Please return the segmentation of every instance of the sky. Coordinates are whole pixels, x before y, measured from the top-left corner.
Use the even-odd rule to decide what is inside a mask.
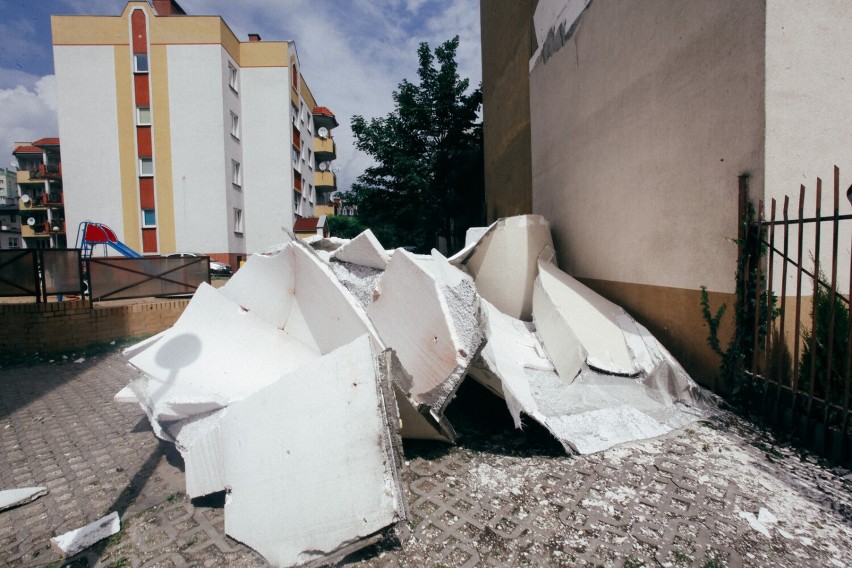
[[[241,41],[247,41],[248,33],[259,33],[263,40],[295,41],[303,76],[320,105],[330,107],[341,125],[332,132],[337,144],[338,189],[343,191],[372,163],[371,158],[356,150],[349,125],[352,116],[358,114],[368,118],[384,116],[393,110],[392,93],[403,79],[417,82],[417,48],[422,41],[433,47],[457,35],[461,38],[457,58],[460,76],[470,78],[471,89],[481,82],[479,0],[177,0],[189,15],[220,15]],[[56,116],[56,84],[54,79],[50,24],[50,14],[120,15],[127,0],[0,0],[0,168],[12,165],[12,143],[59,135]]]

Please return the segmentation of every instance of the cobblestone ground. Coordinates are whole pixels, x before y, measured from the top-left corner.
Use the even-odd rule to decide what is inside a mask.
[[[512,430],[504,409],[472,385],[465,385],[450,409],[451,419],[462,435],[458,447],[406,442],[403,476],[412,520],[386,536],[383,542],[347,559],[346,564],[373,566],[701,566],[852,566],[852,477],[847,470],[823,466],[809,455],[774,443],[767,434],[727,414],[655,440],[627,445],[590,456],[564,456],[559,447],[533,426],[522,432]],[[112,403],[112,395],[136,375],[119,354],[112,353],[74,362],[72,357],[20,368],[0,369],[0,489],[45,485],[51,492],[34,502],[0,513],[0,564],[14,567],[33,566],[266,566],[262,557],[224,534],[222,495],[189,502],[183,493],[182,462],[171,446],[156,441],[139,407]],[[93,521],[115,509],[122,517],[122,532],[70,559],[64,559],[49,547],[49,538]]]

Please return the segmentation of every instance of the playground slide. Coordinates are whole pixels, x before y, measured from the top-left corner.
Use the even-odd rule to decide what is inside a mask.
[[[118,240],[114,231],[104,224],[90,221],[82,221],[78,227],[76,243],[76,248],[80,248],[82,251],[83,258],[90,258],[96,245],[104,245],[104,251],[106,254],[106,247],[110,247],[126,257],[133,258],[142,258],[142,255],[134,250],[124,243]]]

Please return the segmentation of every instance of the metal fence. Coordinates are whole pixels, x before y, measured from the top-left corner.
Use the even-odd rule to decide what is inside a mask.
[[[34,297],[36,302],[45,302],[51,296],[75,295],[81,297],[88,294],[91,302],[105,300],[183,295],[192,294],[203,281],[209,283],[209,256],[175,258],[153,257],[136,258],[110,257],[82,259],[81,249],[27,249],[0,251],[0,297]]]
[[[813,215],[806,217],[807,190],[803,184],[800,188],[796,212],[791,211],[790,198],[785,196],[780,209],[774,198],[770,201],[768,216],[763,202],[759,203],[756,221],[746,228],[751,238],[741,239],[741,246],[759,246],[761,251],[752,251],[755,262],[749,277],[756,285],[750,288],[754,293],[741,299],[750,304],[754,319],[751,375],[760,386],[755,395],[755,408],[771,423],[786,433],[797,437],[824,454],[842,460],[849,450],[850,394],[852,362],[852,320],[850,316],[849,293],[852,288],[852,249],[840,244],[840,234],[849,235],[851,215],[840,215],[840,171],[834,167],[833,206],[830,213],[823,213],[822,179],[816,179]],[[839,275],[849,277],[848,288],[839,281]]]

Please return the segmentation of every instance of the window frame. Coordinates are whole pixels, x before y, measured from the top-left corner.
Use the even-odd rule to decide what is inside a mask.
[[[156,228],[157,226],[156,209],[140,209],[141,217],[141,228]],[[147,219],[147,215],[148,211],[153,217],[153,223],[149,223]]]
[[[240,140],[240,117],[232,111],[230,112],[231,120],[231,127],[230,132],[231,136],[235,138],[236,140]]]
[[[146,74],[150,72],[150,67],[148,55],[147,53],[133,53],[133,65],[134,73],[142,74]],[[144,69],[140,67],[140,61],[144,61]]]
[[[229,61],[228,64],[228,82],[229,86],[235,93],[239,93],[239,78],[238,69],[235,64],[234,64]]]
[[[238,187],[242,187],[242,171],[240,162],[232,159],[232,177],[231,181],[234,186]]]
[[[136,126],[152,126],[152,121],[151,106],[136,106]],[[148,115],[147,122],[143,121],[141,117],[141,111],[147,110]]]
[[[139,157],[138,160],[139,177],[154,177],[154,166],[152,157]],[[144,171],[143,164],[150,164],[150,173],[147,173]]]
[[[243,210],[239,208],[233,207],[233,217],[234,225],[233,232],[239,234],[244,234],[244,223]]]

